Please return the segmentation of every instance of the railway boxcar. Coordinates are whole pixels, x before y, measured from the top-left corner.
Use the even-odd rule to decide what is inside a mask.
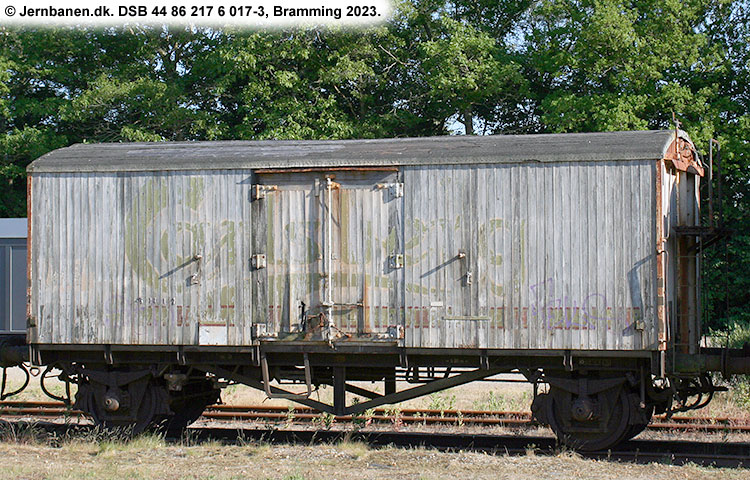
[[[23,358],[23,352],[19,347],[25,345],[27,298],[26,294],[27,286],[27,220],[23,218],[0,218],[0,366],[14,364]],[[0,391],[0,399],[4,396],[5,392]]]
[[[26,296],[27,274],[26,270],[27,256],[27,220],[23,218],[1,218],[0,224],[0,335],[15,334],[23,334],[26,329]]]
[[[333,141],[278,141],[76,145],[46,154],[29,166],[30,265],[28,339],[34,363],[60,367],[66,379],[78,383],[76,405],[106,425],[134,424],[138,430],[159,419],[178,429],[218,398],[218,387],[230,381],[243,383],[336,414],[355,413],[513,370],[522,371],[533,384],[548,384],[547,392],[536,393],[532,411],[568,444],[587,449],[607,447],[639,432],[654,411],[689,405],[688,395],[710,395],[716,390],[705,373],[716,368],[717,357],[699,349],[700,323],[698,250],[711,232],[699,225],[699,181],[705,170],[688,135],[677,130],[608,133]],[[321,383],[334,386],[334,402],[329,406],[309,396]],[[725,355],[721,368],[729,372],[744,368],[744,359]],[[384,395],[349,383],[363,380],[384,382]],[[301,384],[292,391],[272,384],[273,380]],[[397,390],[396,379],[407,380],[417,386]],[[347,405],[347,392],[365,399]]]

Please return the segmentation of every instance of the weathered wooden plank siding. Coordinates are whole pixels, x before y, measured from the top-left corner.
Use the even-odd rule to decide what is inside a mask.
[[[298,333],[302,301],[310,314],[323,311],[326,277],[330,272],[336,329],[357,339],[387,335],[389,326],[404,325],[406,347],[628,350],[656,349],[655,182],[656,160],[402,166],[400,172],[338,173],[329,204],[322,173],[274,173],[255,175],[251,169],[136,172],[36,173],[32,175],[33,268],[32,311],[37,327],[30,332],[34,343],[250,345],[252,323],[265,325],[267,333]],[[260,201],[249,195],[253,183],[278,186]],[[252,254],[266,254],[267,268],[251,268]],[[333,234],[330,244],[325,238],[329,211]],[[404,254],[404,268],[393,266],[394,255]],[[333,257],[333,272],[326,271],[327,248]],[[403,197],[388,186],[403,182]]]
[[[655,297],[655,162],[619,162],[615,161],[458,167],[446,166],[404,168],[405,202],[404,206],[406,345],[412,347],[473,347],[477,348],[631,350],[656,348]]]
[[[316,195],[314,179],[307,176],[291,175],[259,176],[262,183],[274,185],[278,190],[267,193],[267,198],[256,202],[265,210],[264,215],[259,221],[265,220],[267,233],[266,249],[260,253],[266,253],[267,263],[268,309],[267,332],[291,332],[293,324],[298,331],[301,301],[306,303],[306,308],[311,310],[322,301],[322,237],[323,233],[322,200],[320,193]]]
[[[248,247],[252,237],[248,194],[252,171],[224,170],[174,172],[103,174],[37,174],[32,177],[33,276],[32,315],[36,318],[37,328],[32,330],[33,341],[40,343],[183,344],[188,345],[210,343],[240,345],[250,341],[250,330],[253,319]]]

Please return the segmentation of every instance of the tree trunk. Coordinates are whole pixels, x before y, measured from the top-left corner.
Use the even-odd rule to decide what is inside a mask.
[[[473,116],[472,112],[471,107],[467,107],[463,113],[463,123],[465,127],[465,135],[473,135],[475,134],[473,126]]]

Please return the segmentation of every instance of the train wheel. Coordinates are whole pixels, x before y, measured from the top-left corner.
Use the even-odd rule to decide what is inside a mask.
[[[551,386],[549,399],[546,403],[547,407],[546,419],[560,441],[566,445],[577,450],[586,451],[591,451],[608,449],[625,439],[630,430],[631,403],[626,392],[621,386],[600,392],[590,396],[573,394],[562,389]]]
[[[134,435],[139,434],[154,424],[158,412],[164,409],[164,389],[149,382],[145,387],[140,401],[134,411],[119,409],[113,412],[106,409],[97,398],[97,387],[104,388],[102,386],[87,384],[80,385],[76,400],[76,408],[90,415],[97,425],[109,430],[120,429]],[[104,400],[105,405],[108,400]]]
[[[642,416],[647,419],[645,422],[641,422],[631,425],[623,440],[628,440],[634,438],[646,429],[654,413],[655,405],[648,405],[642,413]]]
[[[173,414],[164,420],[163,425],[168,436],[180,436],[187,426],[196,421],[202,414],[207,406],[217,403],[220,398],[221,389],[215,389],[212,383],[206,380],[186,385],[182,390],[169,392],[169,406]]]

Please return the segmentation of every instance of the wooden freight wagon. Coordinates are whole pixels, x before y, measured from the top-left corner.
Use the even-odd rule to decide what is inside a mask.
[[[36,363],[59,365],[80,386],[76,404],[106,424],[136,423],[139,429],[164,414],[183,424],[215,399],[218,379],[237,381],[337,414],[357,412],[512,370],[521,370],[531,382],[549,384],[549,393],[536,395],[534,413],[570,443],[585,448],[606,447],[637,432],[655,409],[666,409],[679,383],[679,355],[698,354],[700,330],[697,247],[704,232],[699,225],[699,181],[705,170],[687,134],[673,130],[612,133],[329,141],[212,142],[78,145],[48,153],[29,166],[30,306],[28,337]],[[308,397],[319,384],[334,385],[334,405],[324,405]],[[307,386],[301,394],[270,386],[271,380],[297,380]],[[354,380],[385,381],[385,396],[349,384]],[[397,392],[396,378],[421,385]],[[347,407],[346,391],[365,399]],[[691,378],[701,378],[707,367],[692,367]],[[696,380],[708,394],[714,386]]]

